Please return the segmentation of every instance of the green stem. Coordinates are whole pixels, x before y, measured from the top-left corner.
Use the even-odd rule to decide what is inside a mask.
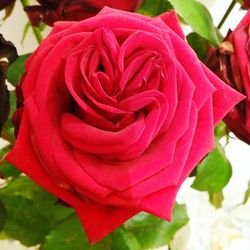
[[[42,35],[39,28],[35,27],[32,25],[31,25],[33,33],[36,38],[37,42],[40,44],[43,39]],[[24,8],[25,8],[25,7],[30,5],[29,0],[21,0],[21,2]]]
[[[29,0],[21,0],[21,2],[23,6],[24,7],[29,6],[30,2],[29,4]]]
[[[221,28],[226,20],[230,14],[232,10],[235,6],[236,5],[236,1],[234,0],[233,0],[227,10],[220,22],[217,27],[219,29]]]
[[[32,26],[33,33],[35,36],[38,43],[40,44],[43,39],[40,29],[36,27]]]

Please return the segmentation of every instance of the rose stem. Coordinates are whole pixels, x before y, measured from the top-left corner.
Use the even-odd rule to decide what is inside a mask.
[[[42,35],[39,29],[40,28],[35,27],[32,25],[31,25],[33,32],[33,33],[35,36],[38,43],[40,44],[43,39]],[[21,2],[24,8],[25,7],[31,5],[29,4],[29,0],[21,0]]]
[[[219,29],[221,28],[229,15],[236,4],[236,2],[237,1],[233,0],[227,10],[220,22],[217,27]]]

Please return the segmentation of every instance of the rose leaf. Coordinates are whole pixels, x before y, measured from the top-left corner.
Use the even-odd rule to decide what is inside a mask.
[[[4,226],[6,219],[6,210],[4,205],[0,199],[0,232],[1,232]]]
[[[198,57],[201,61],[204,61],[206,59],[207,53],[207,52],[209,45],[206,39],[205,39],[198,34],[194,32],[191,33],[187,35],[189,36],[186,37],[189,44],[193,49],[196,53]]]
[[[11,237],[18,240],[27,246],[35,245],[41,243],[50,232],[54,228],[74,213],[72,209],[61,206],[56,204],[57,198],[45,191],[34,183],[26,176],[19,176],[8,183],[6,187],[0,189],[0,197],[6,208],[7,214],[7,219],[3,231]]]
[[[19,176],[22,173],[17,169],[11,164],[6,161],[5,160],[4,158],[9,151],[11,146],[10,145],[4,146],[6,147],[1,148],[0,153],[0,177],[4,178],[15,177]]]
[[[5,206],[7,214],[7,219],[4,226],[3,231],[11,237],[11,238],[19,240],[21,243],[27,246],[30,246],[39,244],[49,232],[51,228],[50,229],[50,224],[48,220],[38,211],[34,205],[33,201],[19,196],[9,195],[11,196],[7,196],[1,197],[2,201]]]
[[[56,204],[58,199],[33,182],[26,176],[19,176],[12,181],[4,188],[0,189],[0,196],[7,196],[11,195],[16,196],[20,196],[29,200],[33,201],[36,207],[44,216],[50,220],[52,228],[54,227],[63,220],[74,213],[72,209],[57,205]]]
[[[232,175],[232,167],[224,152],[224,151],[221,145],[217,142],[217,146],[199,165],[198,164],[196,177],[192,185],[193,188],[198,190],[201,191],[207,191],[210,193],[214,193],[222,191],[229,181]]]
[[[9,91],[9,98],[10,108],[8,117],[3,127],[3,132],[5,132],[5,134],[12,137],[13,138],[9,138],[10,140],[8,141],[15,141],[14,132],[14,128],[12,123],[12,119],[13,115],[16,110],[16,96],[15,91]]]
[[[30,55],[31,54],[27,54],[19,56],[17,60],[9,67],[7,75],[7,79],[11,84],[16,85],[19,81],[21,76],[25,71],[25,65],[24,67],[25,62]]]
[[[142,249],[155,248],[167,245],[169,244],[178,230],[188,223],[189,220],[186,211],[186,207],[183,205],[176,204],[174,209],[173,218],[172,222],[170,223],[166,221],[152,215],[145,213],[141,213],[131,219],[125,223],[124,228],[135,236],[142,247]]]
[[[119,227],[112,235],[112,250],[118,250],[116,249],[123,250],[140,250],[142,249],[141,245],[134,234],[126,230],[122,227]]]
[[[143,3],[142,7],[138,10],[139,13],[144,15],[151,16],[157,16],[163,13],[168,11],[173,8],[171,4],[168,1],[164,0],[154,0],[156,1],[149,0],[145,0]]]
[[[198,34],[206,39],[212,44],[217,47],[218,47],[222,40],[222,37],[219,32],[217,28],[214,26],[212,18],[209,12],[205,6],[195,0],[169,0],[169,1],[173,6],[177,13],[181,16],[182,16],[186,23],[190,25],[194,32],[198,33]]]
[[[110,250],[111,244],[111,238],[107,237],[99,243],[92,245],[88,244],[87,238],[84,232],[79,220],[76,215],[73,215],[66,220],[62,223],[49,234],[46,238],[40,249],[43,250],[53,250],[57,249],[64,250],[101,250],[105,249],[106,250]]]
[[[19,176],[22,173],[19,170],[14,167],[13,166],[13,165],[5,161],[4,160],[2,164],[1,162],[0,169],[0,176],[1,174],[4,178],[15,177]]]

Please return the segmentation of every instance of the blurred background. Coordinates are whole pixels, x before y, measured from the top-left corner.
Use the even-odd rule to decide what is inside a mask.
[[[190,219],[189,224],[183,228],[175,235],[175,239],[171,246],[171,250],[250,250],[250,205],[249,201],[246,205],[239,205],[241,204],[250,179],[250,147],[237,139],[231,134],[230,142],[226,147],[226,152],[233,167],[233,175],[230,182],[224,190],[224,199],[222,208],[216,210],[209,202],[209,198],[207,193],[200,192],[190,188],[193,181],[191,177],[185,182],[176,200],[180,203],[184,202],[187,206]],[[12,41],[17,48],[19,55],[34,51],[37,46],[37,43],[31,30],[28,33],[22,45],[21,40],[24,28],[27,22],[27,18],[24,12],[20,11],[22,7],[18,0],[13,13],[0,27],[0,33],[3,33],[6,39]],[[218,24],[231,2],[230,0],[199,0],[208,7],[213,17],[214,25]],[[225,36],[229,29],[233,29],[244,15],[246,11],[240,10],[240,5],[236,5],[221,31]],[[7,250],[37,249],[35,248],[26,248],[16,241],[0,241],[0,250]],[[188,33],[190,31],[184,26],[184,32]],[[0,145],[4,144],[4,140],[0,140]],[[162,250],[168,248],[161,248]]]

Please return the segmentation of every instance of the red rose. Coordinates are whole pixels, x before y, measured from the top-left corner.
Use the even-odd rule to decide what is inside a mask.
[[[195,54],[185,41],[176,16],[174,12],[170,12],[154,19],[137,14],[104,8],[97,16],[80,22],[60,22],[56,24],[51,33],[42,43],[26,64],[27,72],[21,84],[24,100],[23,112],[16,145],[6,159],[12,163],[39,184],[75,209],[91,242],[99,240],[134,215],[142,210],[171,221],[171,214],[177,191],[195,166],[214,147],[213,130],[215,125],[243,97],[224,83],[205,67],[197,58]]]
[[[228,36],[224,40],[219,49],[211,49],[208,58],[207,65],[223,80],[229,85],[248,97],[231,110],[231,112],[224,118],[225,122],[231,131],[240,139],[250,144],[250,70],[250,65],[249,61],[250,55],[250,42],[249,38],[250,16],[250,10],[233,32],[229,32]]]
[[[51,26],[52,26],[54,22],[59,20],[78,21],[91,17],[95,15],[105,6],[109,6],[109,7],[123,10],[128,11],[133,11],[140,7],[143,1],[144,0],[124,0],[120,1],[114,0],[37,0],[41,5],[26,7],[25,10],[28,14],[33,25],[38,26],[41,21],[42,21]]]

